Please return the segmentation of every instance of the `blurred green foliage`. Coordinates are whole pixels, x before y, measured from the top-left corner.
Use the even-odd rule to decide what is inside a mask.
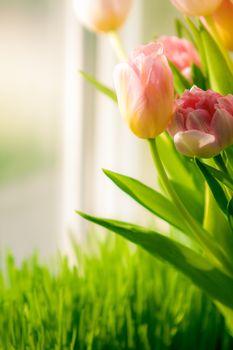
[[[48,169],[52,167],[56,164],[57,158],[55,150],[51,148],[50,153],[47,149],[43,150],[40,144],[36,138],[21,137],[22,139],[11,140],[11,142],[8,142],[5,140],[0,141],[0,186],[12,181],[18,180],[22,177],[36,173],[46,168]]]
[[[50,2],[54,0],[0,0],[0,5],[8,5],[6,6],[15,5],[28,5],[28,7],[32,7],[30,6],[37,7],[41,7],[47,5],[49,1]]]
[[[94,349],[101,350],[137,349],[144,350],[154,349],[158,350],[167,349],[192,350],[233,349],[233,340],[226,331],[223,320],[213,304],[197,289],[186,279],[170,267],[159,262],[140,250],[136,249],[119,238],[115,240],[111,238],[106,242],[93,245],[92,253],[85,253],[84,248],[75,247],[76,264],[71,268],[67,258],[59,256],[50,268],[38,262],[36,257],[24,261],[21,266],[17,267],[12,256],[8,256],[6,269],[0,273],[0,350],[31,350],[35,349],[48,350]]]

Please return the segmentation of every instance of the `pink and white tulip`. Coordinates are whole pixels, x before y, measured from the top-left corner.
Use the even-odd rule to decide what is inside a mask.
[[[174,139],[174,142],[178,151],[183,154],[191,157],[195,156],[203,158],[209,158],[216,155],[229,146],[233,144],[233,95],[228,95],[224,97],[210,90],[204,91],[194,86],[190,91],[186,90],[182,96],[176,101],[176,107],[173,119],[168,129],[169,132]]]
[[[220,5],[222,1],[223,0],[171,0],[172,4],[180,11],[184,14],[190,16],[204,16],[212,14]]]
[[[114,80],[120,111],[124,119],[127,123],[134,134],[139,137],[145,139],[154,138],[165,130],[172,117],[174,104],[174,89],[172,73],[165,56],[161,45],[157,43],[152,43],[140,47],[131,53],[130,58],[128,63],[122,63],[117,65],[114,72]]]
[[[127,18],[133,2],[133,0],[73,0],[74,8],[78,18],[83,24],[85,26],[92,31],[97,32],[105,32],[105,33],[113,31],[121,27]]]
[[[162,44],[164,49],[164,53],[169,61],[171,61],[182,74],[189,80],[191,80],[191,69],[192,63],[199,67],[201,66],[201,62],[198,53],[194,47],[189,41],[185,39],[181,39],[175,36],[162,36],[157,40]]]

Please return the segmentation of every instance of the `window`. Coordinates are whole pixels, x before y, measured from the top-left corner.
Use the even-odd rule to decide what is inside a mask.
[[[5,0],[0,3],[0,52],[1,56],[0,75],[0,103],[2,120],[0,134],[0,245],[2,250],[9,247],[19,259],[37,249],[44,256],[49,256],[59,247],[69,251],[69,231],[71,230],[81,237],[85,231],[84,223],[76,217],[74,210],[79,209],[102,215],[107,215],[122,218],[138,217],[138,205],[133,206],[126,196],[120,193],[101,172],[102,167],[134,176],[153,184],[155,180],[154,170],[146,170],[143,164],[149,157],[146,146],[132,135],[121,120],[116,106],[82,79],[78,72],[81,69],[89,72],[107,85],[112,86],[112,70],[117,61],[106,36],[96,36],[83,29],[76,20],[72,7],[72,1],[60,0],[45,0],[41,1],[29,0]],[[169,3],[135,0],[134,8],[127,24],[121,33],[126,47],[130,50],[140,43],[151,40],[155,34],[172,33],[173,11]],[[155,22],[154,18],[158,18],[157,12],[161,13],[161,23]],[[139,220],[147,220],[141,216]]]

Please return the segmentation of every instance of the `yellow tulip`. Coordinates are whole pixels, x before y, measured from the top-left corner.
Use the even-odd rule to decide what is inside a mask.
[[[223,0],[223,1],[219,8],[214,12],[213,16],[213,20],[216,32],[217,32],[219,37],[223,43],[223,44],[228,50],[233,51],[233,2],[229,0]]]
[[[118,28],[122,26],[126,19],[131,8],[133,0],[74,0],[74,8],[77,16],[84,26],[85,26],[90,30],[96,32],[101,32],[106,33],[117,30]]]
[[[222,1],[223,0],[171,0],[171,1],[175,7],[177,7],[179,11],[180,11],[186,15],[191,16],[204,16],[212,14],[220,5]]]

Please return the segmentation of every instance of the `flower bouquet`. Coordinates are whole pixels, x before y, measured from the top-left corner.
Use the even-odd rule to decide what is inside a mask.
[[[105,86],[87,73],[82,72],[83,76],[119,105],[120,113],[134,134],[147,142],[158,174],[161,190],[157,191],[137,180],[108,170],[103,171],[117,186],[154,215],[166,221],[171,227],[172,237],[153,230],[130,223],[96,217],[78,211],[82,217],[110,230],[143,248],[153,255],[170,263],[210,296],[224,316],[229,329],[233,334],[233,98],[233,63],[229,51],[233,49],[233,2],[229,0],[172,0],[173,5],[184,14],[184,22],[176,21],[177,37],[164,36],[143,46],[137,48],[127,57],[115,32],[124,21],[130,9],[132,1],[126,0],[90,0],[85,3],[81,0],[76,2],[78,16],[87,27],[94,31],[108,33],[121,61],[114,70],[114,91]]]

